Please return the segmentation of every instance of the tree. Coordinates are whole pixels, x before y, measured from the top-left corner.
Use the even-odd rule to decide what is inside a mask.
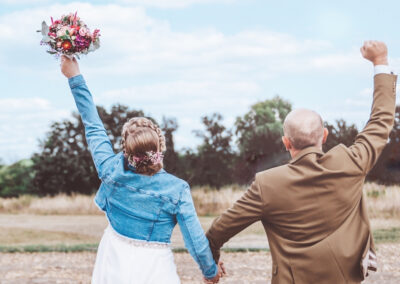
[[[34,172],[32,170],[33,162],[30,160],[21,160],[9,166],[4,166],[0,167],[0,197],[17,197],[22,194],[27,194],[31,193],[32,189],[32,180],[34,176]]]
[[[234,155],[231,146],[232,133],[222,124],[223,117],[217,113],[211,115],[202,117],[202,121],[205,127],[205,131],[195,131],[196,136],[203,139],[203,143],[198,148],[198,156],[196,160],[193,160],[193,154],[189,152],[189,160],[196,170],[192,179],[195,184],[205,185],[209,185],[218,189],[224,185],[232,183],[232,168],[234,160]]]
[[[40,195],[63,193],[70,194],[74,192],[78,192],[88,194],[95,192],[100,184],[90,153],[87,147],[83,125],[79,115],[73,112],[72,120],[64,120],[60,122],[54,122],[51,126],[46,138],[40,142],[41,152],[33,155],[34,166],[33,168],[36,173],[33,182],[35,192]],[[122,127],[129,117],[143,116],[143,111],[129,110],[129,107],[119,105],[112,106],[110,113],[101,107],[96,107],[107,131],[107,133],[116,152],[120,150],[120,143]]]
[[[324,151],[327,151],[339,144],[343,144],[349,146],[353,144],[358,133],[357,127],[353,124],[349,125],[342,119],[338,119],[340,120],[336,120],[336,125],[330,124],[327,122],[325,122],[325,127],[328,129],[329,133],[326,143],[323,145]]]
[[[169,118],[163,117],[163,121],[161,127],[162,130],[164,134],[166,142],[166,151],[164,157],[164,166],[166,170],[167,171],[173,174],[178,174],[179,164],[179,158],[178,154],[175,150],[173,135],[173,134],[178,128],[178,124],[175,118]]]
[[[400,106],[396,106],[395,115],[395,119],[393,128],[390,134],[389,141],[378,160],[375,166],[368,175],[368,179],[371,180],[386,184],[391,184],[400,183]]]
[[[283,133],[283,122],[288,113],[291,111],[291,104],[278,96],[272,99],[259,102],[251,106],[251,110],[242,117],[238,117],[235,122],[236,130],[235,132],[238,137],[237,142],[241,158],[237,167],[236,172],[241,175],[242,182],[247,182],[252,178],[256,172],[270,168],[281,164],[288,159],[281,141],[281,137]]]

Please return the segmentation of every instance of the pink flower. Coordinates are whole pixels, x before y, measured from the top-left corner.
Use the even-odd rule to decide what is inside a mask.
[[[86,36],[89,32],[89,30],[87,28],[83,27],[81,27],[79,31],[79,34],[82,36]]]
[[[98,39],[100,35],[100,31],[99,29],[95,29],[92,35],[92,41],[94,42]]]

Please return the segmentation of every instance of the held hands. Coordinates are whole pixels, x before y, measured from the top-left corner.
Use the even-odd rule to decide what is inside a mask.
[[[384,42],[376,41],[365,41],[363,46],[361,48],[361,53],[364,58],[370,61],[375,65],[388,65],[388,61],[387,56],[388,53],[386,45]]]
[[[61,56],[61,62],[60,67],[61,65],[61,71],[65,77],[66,76],[67,78],[71,78],[80,74],[79,65],[75,57],[72,58],[74,59],[71,59],[65,56]]]
[[[209,284],[218,283],[220,279],[226,275],[226,271],[224,265],[224,264],[221,260],[218,264],[218,270],[217,274],[214,278],[210,279],[208,279],[204,278],[204,282],[205,284]]]

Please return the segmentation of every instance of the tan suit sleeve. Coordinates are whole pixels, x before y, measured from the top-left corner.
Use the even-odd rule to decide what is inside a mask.
[[[260,220],[262,216],[262,203],[259,186],[255,180],[249,188],[240,199],[235,202],[234,205],[219,217],[215,219],[212,225],[206,234],[209,241],[210,245],[215,261],[218,262],[220,255],[220,249],[226,241],[253,223]]]
[[[366,174],[372,169],[388,140],[394,122],[396,91],[396,84],[397,76],[388,74],[379,74],[374,76],[374,98],[370,118],[363,131],[358,134],[353,145],[349,147],[350,152],[353,159],[362,172]]]

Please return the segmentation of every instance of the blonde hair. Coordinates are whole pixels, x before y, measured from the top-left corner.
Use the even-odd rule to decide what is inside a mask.
[[[123,125],[122,134],[121,145],[125,156],[131,164],[134,160],[134,157],[143,157],[149,152],[164,152],[166,149],[165,142],[165,138],[160,128],[147,118],[141,117],[136,117],[129,120]],[[163,166],[163,162],[154,164],[150,161],[145,161],[147,162],[140,163],[135,166],[135,171],[140,174],[153,175],[159,171]]]

